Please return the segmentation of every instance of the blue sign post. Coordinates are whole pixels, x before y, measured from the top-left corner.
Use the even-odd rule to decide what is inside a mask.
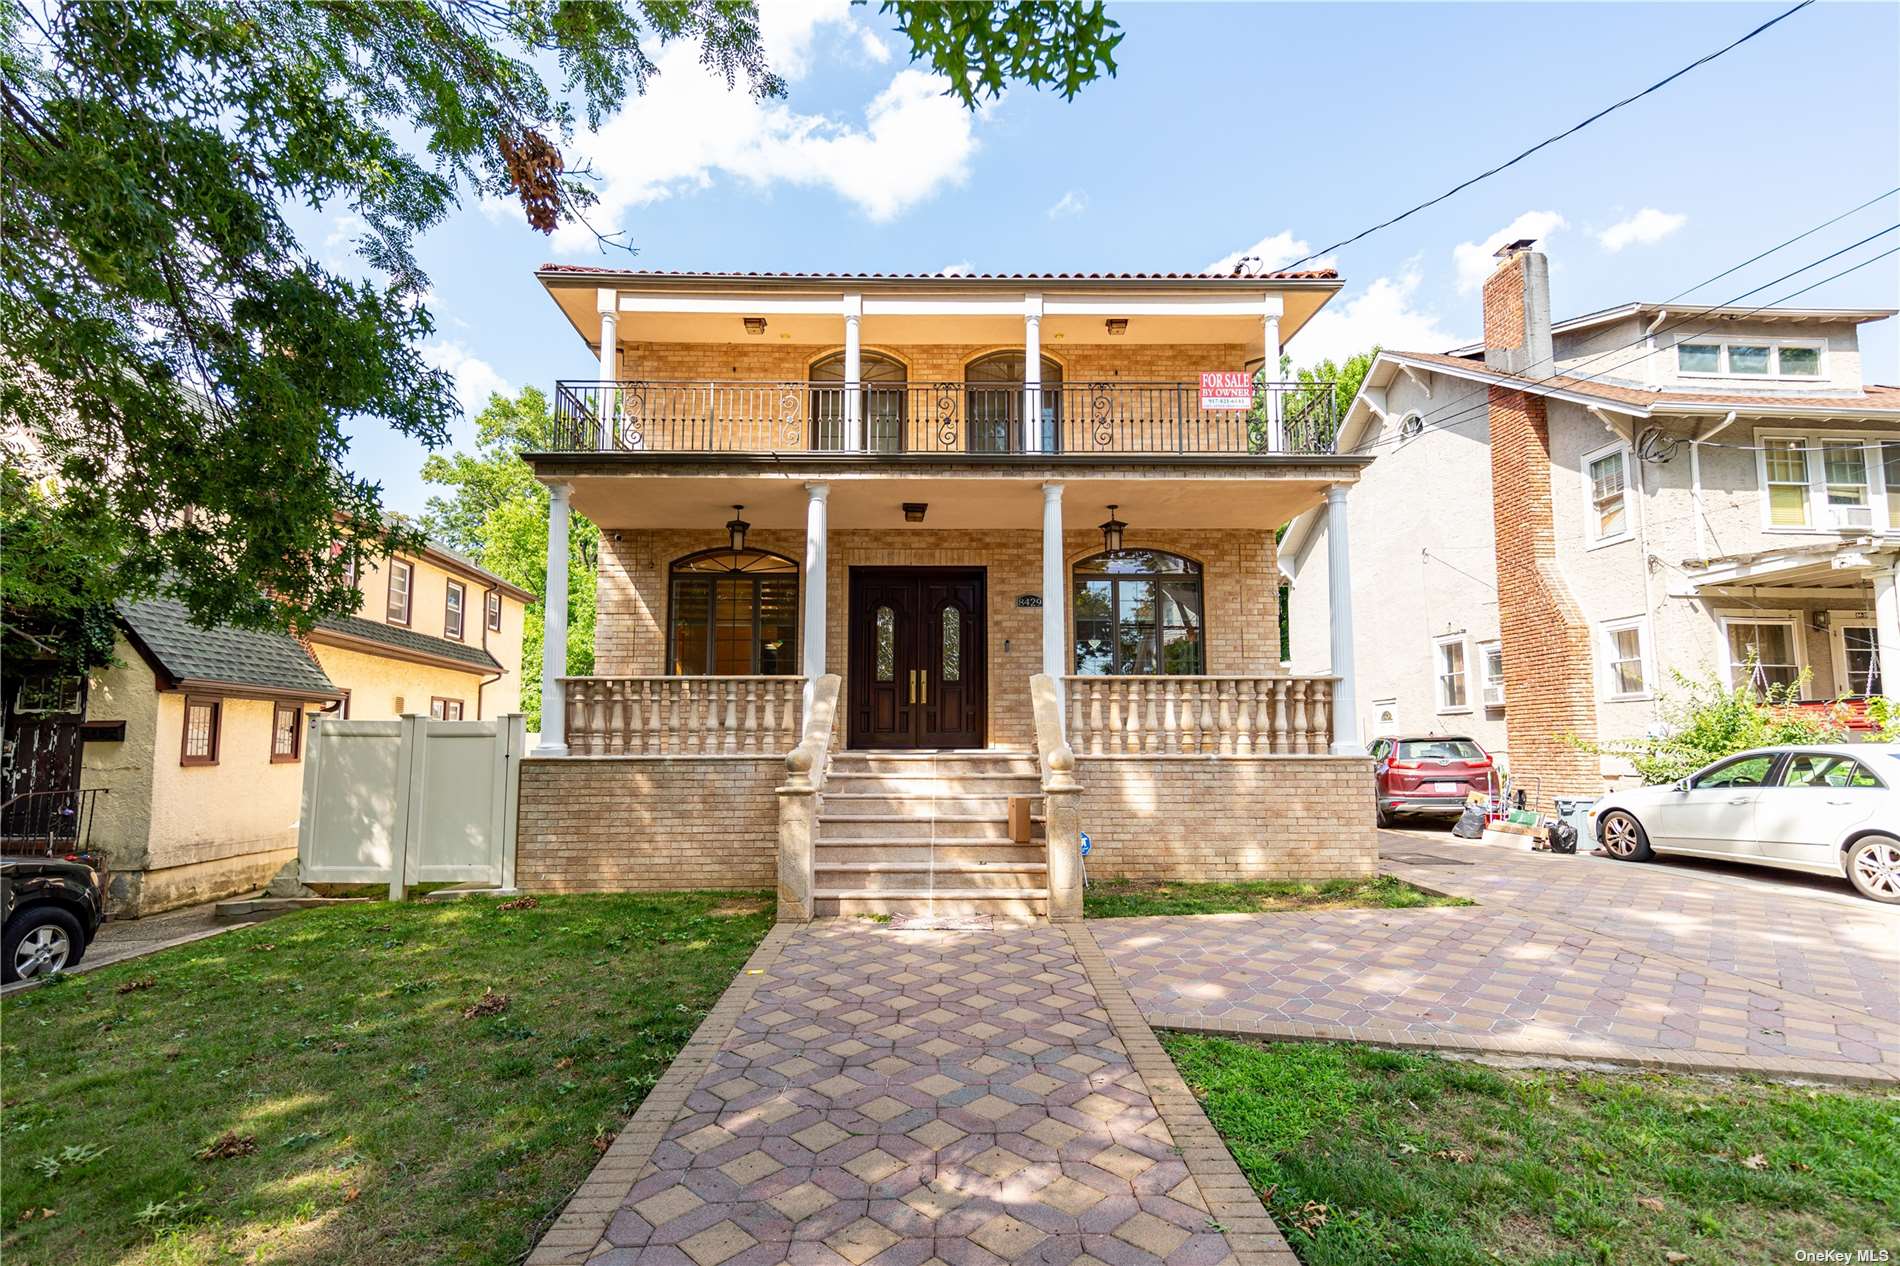
[[[1086,832],[1079,832],[1079,851],[1082,862],[1082,877],[1084,886],[1087,887],[1089,883],[1086,866],[1086,858],[1091,850],[1092,841]]]

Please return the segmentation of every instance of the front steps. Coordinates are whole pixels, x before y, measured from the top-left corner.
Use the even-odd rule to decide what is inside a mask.
[[[822,792],[814,848],[814,912],[817,916],[986,914],[1005,919],[1043,918],[1047,911],[1046,849],[1038,821],[1030,844],[1017,844],[1008,837],[1007,808],[1011,795],[1041,796],[1039,768],[1034,754],[988,751],[947,753],[834,753]]]

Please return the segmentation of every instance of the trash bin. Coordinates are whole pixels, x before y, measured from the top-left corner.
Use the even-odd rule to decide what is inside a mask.
[[[1589,812],[1595,803],[1595,798],[1555,796],[1553,802],[1557,817],[1574,829],[1579,842],[1588,841],[1594,845],[1595,841],[1590,836]]]

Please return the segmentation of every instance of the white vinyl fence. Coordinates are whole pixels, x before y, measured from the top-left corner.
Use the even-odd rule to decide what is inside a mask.
[[[305,752],[303,796],[299,827],[300,873],[304,883],[388,883],[391,899],[400,899],[407,885],[456,881],[513,888],[519,763],[526,750],[523,717],[513,714],[485,721],[438,721],[414,714],[386,722],[313,718]]]

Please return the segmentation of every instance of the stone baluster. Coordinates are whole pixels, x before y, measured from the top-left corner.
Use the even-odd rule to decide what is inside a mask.
[[[1235,750],[1234,719],[1234,706],[1235,684],[1229,680],[1223,680],[1218,683],[1218,718],[1219,752],[1224,755],[1232,755]]]
[[[697,753],[699,740],[699,717],[691,678],[681,678],[675,687],[677,693],[676,720],[683,714],[684,728],[678,731],[676,742],[677,750],[683,753]]]
[[[778,733],[776,707],[781,683],[774,681],[766,681],[763,692],[762,736],[760,742],[762,749],[774,748],[778,737]]]
[[[1124,684],[1120,678],[1109,679],[1108,743],[1110,752],[1122,751],[1123,729],[1122,709]]]
[[[1072,750],[1084,750],[1086,745],[1086,722],[1083,696],[1085,683],[1079,679],[1069,680],[1067,701],[1069,714],[1068,735],[1072,745]]]
[[[1153,752],[1161,749],[1161,736],[1158,732],[1157,697],[1160,693],[1160,682],[1149,681],[1145,690],[1146,700],[1146,713],[1144,733],[1144,751]]]
[[[1312,740],[1312,750],[1323,753],[1331,749],[1332,729],[1329,716],[1331,697],[1330,682],[1316,681],[1310,686],[1313,699],[1312,720],[1313,731]]]
[[[607,752],[617,755],[624,754],[626,749],[626,701],[627,683],[618,678],[607,682],[609,698],[608,712],[609,724]]]
[[[1182,684],[1182,715],[1181,750],[1186,753],[1193,753],[1199,750],[1199,699],[1201,682],[1190,678]]]
[[[739,722],[738,711],[739,682],[729,680],[726,684],[723,692],[725,702],[723,751],[730,754],[737,751],[739,742],[738,727]]]
[[[1201,750],[1209,752],[1217,751],[1218,738],[1215,728],[1215,684],[1211,681],[1203,681],[1200,691],[1200,699],[1201,713],[1199,721],[1199,727],[1201,734]]]
[[[630,682],[626,690],[627,724],[626,751],[636,755],[643,750],[643,715],[646,696],[646,682]]]
[[[1290,690],[1292,696],[1294,751],[1298,754],[1306,754],[1310,753],[1307,699],[1307,682],[1302,679],[1296,679],[1291,683]]]
[[[1166,682],[1164,713],[1163,723],[1166,737],[1166,751],[1177,754],[1182,750],[1178,708],[1179,684],[1171,678]]]
[[[1251,732],[1255,692],[1255,682],[1251,679],[1244,679],[1237,683],[1238,703],[1234,749],[1237,754],[1243,756],[1252,755],[1253,741]]]
[[[1089,685],[1090,699],[1090,717],[1088,730],[1089,750],[1091,755],[1099,755],[1103,754],[1101,682],[1092,680]]]
[[[1130,753],[1140,753],[1143,749],[1143,741],[1141,725],[1141,712],[1143,704],[1144,684],[1142,679],[1137,678],[1128,681],[1128,697],[1124,749]]]

